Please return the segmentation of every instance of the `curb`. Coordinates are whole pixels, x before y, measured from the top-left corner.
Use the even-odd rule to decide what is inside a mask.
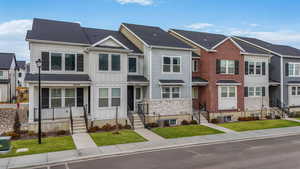
[[[97,155],[93,155],[73,158],[56,161],[51,162],[39,163],[31,165],[13,167],[11,168],[8,167],[7,169],[22,169],[40,167],[46,167],[50,165],[61,165],[67,163],[65,162],[72,163],[77,163],[83,161],[88,161],[98,159],[103,159],[107,158],[124,156],[129,155],[139,154],[143,153],[160,151],[167,150],[182,148],[185,148],[197,146],[202,146],[218,144],[227,143],[231,143],[245,141],[255,140],[259,140],[271,138],[275,138],[282,137],[299,135],[300,133],[300,132],[287,132],[289,133],[281,134],[273,134],[264,136],[254,137],[248,137],[240,139],[231,139],[224,141],[213,141],[205,143],[188,143],[173,145],[165,146],[161,146],[153,148],[147,148],[138,150],[130,151],[125,151],[118,153],[103,154]]]

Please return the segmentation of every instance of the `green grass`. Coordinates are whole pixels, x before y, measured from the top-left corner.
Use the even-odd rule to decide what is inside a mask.
[[[38,139],[20,140],[12,141],[11,143],[12,147],[12,151],[7,154],[0,155],[0,158],[10,157],[24,155],[37,154],[42,153],[59,151],[75,149],[75,145],[74,144],[71,136],[64,136],[62,137],[52,137],[44,138],[42,139],[42,143],[40,146],[38,143]],[[29,150],[30,151],[20,153],[16,153],[16,150],[22,148],[28,148]]]
[[[135,132],[131,130],[122,130],[121,129],[120,134],[115,134],[112,132],[107,132],[91,133],[90,135],[96,144],[98,146],[102,146],[119,144],[123,144],[130,143],[148,141],[142,137]]]
[[[275,128],[279,128],[296,126],[300,126],[300,123],[292,121],[284,120],[260,120],[256,121],[240,122],[235,122],[219,124],[219,126],[220,126],[236,131],[242,131],[257,130]]]
[[[157,128],[152,129],[153,132],[165,138],[173,138],[186,137],[195,136],[206,135],[224,133],[222,132],[205,126],[199,125],[188,125],[186,126],[177,126],[173,127]]]

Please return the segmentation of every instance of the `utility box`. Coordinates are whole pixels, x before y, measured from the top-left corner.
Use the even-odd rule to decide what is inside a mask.
[[[0,137],[0,153],[5,153],[10,151],[11,147],[11,137],[7,136],[8,137]]]

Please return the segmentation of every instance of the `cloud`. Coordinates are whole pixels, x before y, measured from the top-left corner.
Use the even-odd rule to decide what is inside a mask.
[[[16,53],[17,59],[20,59],[25,60],[23,59],[29,60],[29,51],[27,42],[25,40],[26,32],[31,29],[32,24],[32,20],[13,20],[6,22],[0,23],[0,52],[3,52]]]
[[[145,6],[153,4],[153,0],[115,0],[121,4],[126,4],[133,3]]]
[[[260,24],[251,23],[253,24],[248,24],[249,26],[254,27],[258,27],[259,25]]]
[[[214,25],[213,24],[205,23],[196,23],[189,25],[185,26],[186,28],[198,30],[201,29],[210,28],[208,27],[213,27]]]

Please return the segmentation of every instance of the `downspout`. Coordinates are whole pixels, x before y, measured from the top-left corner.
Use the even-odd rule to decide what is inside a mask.
[[[282,108],[284,104],[283,101],[284,101],[283,94],[283,88],[284,88],[283,84],[284,86],[283,81],[283,75],[284,77],[283,70],[284,70],[283,63],[283,56],[280,56],[280,64],[281,70],[280,75],[281,75],[280,79],[281,83],[280,81],[281,84],[280,93],[281,106]]]
[[[149,50],[150,48],[149,57],[149,98],[151,101],[152,97],[152,49],[153,49],[150,45]]]

